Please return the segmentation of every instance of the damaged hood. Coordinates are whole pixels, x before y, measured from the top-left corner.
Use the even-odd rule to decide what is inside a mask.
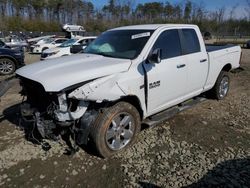
[[[88,54],[76,54],[78,55],[67,56],[39,62],[29,65],[23,67],[17,70],[16,74],[34,81],[38,82],[43,85],[45,91],[50,92],[57,92],[62,90],[73,85],[86,81],[106,76],[117,73],[123,72],[128,70],[131,64],[131,60],[105,57],[100,55]]]

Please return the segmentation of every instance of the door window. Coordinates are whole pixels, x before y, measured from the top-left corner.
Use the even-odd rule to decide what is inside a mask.
[[[77,43],[84,45],[88,44],[87,43],[87,39],[85,39],[80,41]]]
[[[182,53],[179,36],[178,31],[179,30],[168,30],[161,33],[161,34],[156,41],[153,47],[152,51],[155,49],[160,48],[162,53],[161,55],[161,59],[165,59],[174,57],[179,56],[182,54]]]
[[[183,37],[183,49],[185,54],[189,54],[199,52],[201,51],[200,46],[199,40],[196,33],[194,29],[182,29]]]

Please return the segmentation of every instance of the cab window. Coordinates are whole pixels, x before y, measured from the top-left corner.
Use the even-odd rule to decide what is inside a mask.
[[[178,30],[174,29],[175,30],[167,30],[162,33],[161,34],[156,41],[153,47],[152,51],[155,49],[160,48],[161,50],[161,59],[164,59],[176,57],[182,55],[182,51],[181,48],[179,35]]]
[[[194,29],[182,29],[183,37],[183,50],[185,54],[187,54],[196,53],[201,51],[200,46],[199,40],[196,33]]]

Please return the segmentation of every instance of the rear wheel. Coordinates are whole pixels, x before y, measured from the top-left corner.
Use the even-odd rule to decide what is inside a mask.
[[[133,143],[135,139],[135,135],[140,131],[140,116],[136,108],[130,104],[125,102],[119,102],[113,106],[104,110],[103,112],[99,114],[91,132],[91,136],[98,152],[102,157],[108,157],[126,148]]]
[[[6,58],[2,58],[4,59],[0,59],[0,74],[4,75],[8,75],[13,73],[15,72],[16,66],[14,62],[15,61],[11,61],[13,60]]]
[[[228,94],[230,81],[228,73],[224,71],[221,71],[221,72],[218,77],[214,87],[210,90],[210,93],[213,98],[220,100],[224,99],[227,95]]]

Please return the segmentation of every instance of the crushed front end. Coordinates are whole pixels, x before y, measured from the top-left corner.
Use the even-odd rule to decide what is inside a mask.
[[[41,143],[43,139],[47,139],[58,140],[61,136],[66,142],[71,148],[73,146],[69,143],[70,137],[73,138],[74,142],[79,145],[86,144],[90,130],[90,126],[97,116],[97,112],[92,105],[85,101],[69,98],[67,97],[70,92],[76,88],[67,91],[57,92],[46,92],[43,86],[39,83],[20,76],[20,84],[22,88],[21,94],[27,99],[21,104],[21,118],[23,123],[30,126],[31,135],[32,139],[39,140]],[[34,130],[38,132],[38,137],[35,138]]]

